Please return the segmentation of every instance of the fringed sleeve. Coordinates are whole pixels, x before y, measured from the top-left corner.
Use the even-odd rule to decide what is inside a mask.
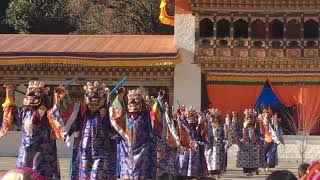
[[[110,120],[111,124],[113,127],[119,134],[123,139],[129,143],[132,139],[132,133],[128,127],[127,117],[127,113],[122,101],[120,99],[118,94],[112,103],[111,107],[109,108]]]
[[[65,124],[65,128],[68,133],[69,137],[70,136],[75,132],[79,131],[80,127],[81,121],[80,115],[82,111],[85,106],[81,106],[81,104],[79,103],[69,103],[65,111],[62,112],[62,116],[64,124]]]
[[[181,145],[186,148],[191,148],[190,143],[191,142],[189,138],[188,133],[185,127],[187,124],[187,122],[182,122],[187,120],[183,119],[178,119],[179,135]]]
[[[61,114],[59,107],[56,105],[54,105],[53,108],[49,109],[47,115],[50,124],[54,131],[56,138],[61,140],[63,139],[65,134],[66,134],[65,128]]]
[[[160,99],[158,98],[156,99],[154,99],[151,103],[151,108],[152,106],[150,113],[151,120],[152,132],[157,136],[161,137],[163,129],[165,124],[164,123],[164,110],[163,105]]]
[[[182,145],[181,144],[178,132],[175,126],[174,121],[170,115],[166,112],[165,115],[166,122],[168,127],[168,131],[167,132],[166,137],[168,141],[170,146],[174,147],[178,147]]]
[[[1,138],[9,131],[12,126],[12,124],[14,120],[14,106],[9,106],[5,108],[4,109],[3,119],[2,126],[0,132],[0,138]]]
[[[11,98],[7,97],[5,101],[2,105],[4,113],[3,114],[3,120],[2,125],[0,131],[0,138],[2,138],[10,129],[11,128],[14,121],[15,115],[15,111],[14,102]]]
[[[199,128],[200,134],[204,142],[208,142],[209,136],[209,125],[208,121],[209,122],[206,117],[200,117],[199,120],[199,122],[202,122],[199,124]]]

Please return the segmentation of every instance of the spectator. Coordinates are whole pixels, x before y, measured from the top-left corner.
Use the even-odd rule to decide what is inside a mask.
[[[304,164],[299,165],[298,170],[298,174],[299,178],[301,178],[306,174],[307,170],[310,165],[311,164],[306,163],[302,163]]]
[[[30,168],[24,167],[20,168],[16,168],[11,170],[4,174],[4,177],[3,175],[2,180],[46,180],[46,178],[38,174],[37,172]]]
[[[300,179],[303,180],[319,180],[320,178],[320,160],[313,162],[307,169],[306,174]]]
[[[287,170],[278,170],[273,172],[265,179],[268,180],[297,180],[296,176],[294,174]]]

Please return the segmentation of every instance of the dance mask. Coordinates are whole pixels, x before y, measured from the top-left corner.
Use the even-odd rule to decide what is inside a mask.
[[[87,82],[87,85],[83,87],[84,91],[85,91],[84,98],[85,103],[90,110],[90,111],[95,112],[101,109],[105,104],[107,99],[108,99],[108,95],[110,91],[107,87],[105,83],[100,83],[96,81],[97,82],[91,83],[93,82]]]
[[[222,113],[218,110],[220,109],[211,108],[213,109],[209,109],[210,114],[211,118],[211,121],[216,122],[218,122],[221,114]]]
[[[250,124],[254,124],[255,123],[256,115],[257,117],[257,112],[253,109],[245,109],[244,113],[245,117],[244,116],[245,120],[244,122],[245,126],[245,127]]]
[[[42,82],[34,81],[30,81],[28,85],[28,86],[27,90],[26,95],[23,101],[23,104],[27,106],[38,106],[42,104],[47,96],[50,89],[49,87],[44,88],[44,83]]]
[[[139,112],[142,110],[144,98],[143,98],[144,96],[142,91],[138,89],[136,90],[129,90],[127,95],[128,99],[128,101],[127,108],[130,113],[134,113]]]
[[[192,107],[191,106],[188,110],[186,107],[185,112],[185,116],[187,120],[188,124],[198,124],[198,115],[196,109]]]

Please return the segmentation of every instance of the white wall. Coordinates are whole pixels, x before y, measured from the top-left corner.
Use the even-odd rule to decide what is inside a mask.
[[[278,151],[278,156],[281,161],[300,161],[299,145],[299,141],[300,136],[284,136],[285,145],[280,145]],[[16,157],[18,153],[19,147],[21,143],[21,132],[14,131],[10,131],[7,135],[0,139],[0,157],[4,156],[9,157]],[[316,159],[320,159],[320,136],[309,136],[308,144],[307,148],[306,157],[306,161],[309,162],[313,161]],[[66,158],[71,157],[72,153],[72,149],[67,147],[65,143],[61,141],[57,141],[58,155],[61,158]],[[232,146],[228,152],[228,159],[235,162],[238,149],[238,146]],[[70,138],[72,145],[73,143],[73,138],[74,137]]]
[[[278,148],[278,157],[280,161],[291,162],[299,162],[301,158],[300,150],[301,148],[300,142],[301,143],[302,136],[292,136],[287,135],[285,136],[284,137],[285,145],[279,145]],[[320,159],[320,136],[309,136],[307,142],[305,158],[305,162],[311,162]],[[228,162],[232,163],[236,160],[237,156],[238,148],[237,146],[232,146],[228,151]]]
[[[16,157],[18,153],[20,145],[21,145],[21,132],[19,131],[9,131],[4,137],[0,139],[0,156]],[[58,155],[58,156],[63,158],[70,157],[72,153],[73,138],[74,137],[70,138],[71,146],[69,149],[66,144],[62,141],[57,141]]]
[[[179,101],[180,105],[193,106],[199,110],[200,110],[201,106],[201,69],[197,65],[193,64],[195,55],[195,17],[191,14],[175,14],[175,35],[177,47],[179,48],[180,55],[182,60],[181,64],[176,65],[175,69],[174,86],[174,106],[178,108],[177,100]]]

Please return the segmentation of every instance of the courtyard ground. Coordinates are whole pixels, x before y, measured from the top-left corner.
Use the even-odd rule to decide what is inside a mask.
[[[264,180],[270,172],[269,173],[261,172],[260,175],[256,175],[252,177],[247,176],[242,173],[241,169],[235,167],[235,162],[231,161],[227,172],[223,177],[222,180]],[[15,157],[0,157],[0,174],[10,169],[15,167],[15,163],[16,159]],[[69,179],[69,175],[70,159],[66,158],[63,158],[59,159],[62,180],[67,180]],[[284,161],[279,163],[279,166],[275,169],[281,169],[279,170],[285,169],[297,174],[297,168],[299,163],[297,162],[284,162]]]

